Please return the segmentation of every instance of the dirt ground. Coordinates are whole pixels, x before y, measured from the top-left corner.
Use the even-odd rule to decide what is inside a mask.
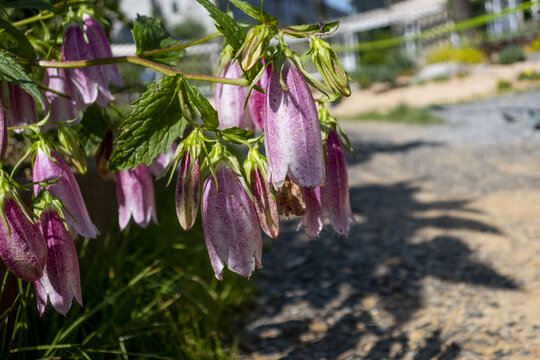
[[[263,256],[263,268],[256,277],[260,291],[256,307],[245,323],[244,334],[240,346],[246,359],[516,359],[540,359],[540,131],[533,130],[530,120],[518,111],[513,122],[505,121],[500,110],[506,106],[532,106],[540,97],[540,93],[529,92],[521,95],[508,95],[467,104],[447,106],[438,113],[448,121],[444,125],[418,127],[395,124],[344,122],[345,127],[354,145],[357,158],[348,158],[351,202],[356,221],[348,238],[339,238],[328,227],[316,238],[309,240],[303,232],[296,232],[297,222],[283,222],[280,238],[268,242]]]
[[[342,103],[333,109],[333,113],[337,116],[348,116],[372,110],[384,111],[392,108],[400,104],[406,104],[412,106],[425,106],[442,103],[452,103],[470,100],[479,97],[483,97],[497,92],[497,81],[502,80],[510,81],[514,89],[522,89],[532,86],[534,82],[517,80],[520,73],[527,70],[540,71],[540,61],[527,61],[508,65],[480,65],[471,69],[471,73],[464,77],[456,77],[440,82],[428,82],[421,85],[392,89],[380,95],[372,90],[364,90],[356,91],[348,98],[343,99]]]

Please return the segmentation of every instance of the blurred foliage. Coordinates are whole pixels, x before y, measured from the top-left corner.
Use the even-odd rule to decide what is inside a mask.
[[[173,36],[181,40],[193,40],[201,38],[206,35],[206,30],[204,25],[198,21],[194,19],[187,19],[173,26],[171,32]]]
[[[508,91],[512,89],[512,84],[510,81],[501,79],[497,81],[497,86],[496,84],[497,91],[502,92]]]
[[[430,125],[443,124],[444,120],[435,114],[427,108],[421,107],[419,108],[401,104],[386,113],[382,113],[378,111],[371,111],[344,118],[342,120],[367,121],[376,121],[389,122],[402,123],[410,125]]]
[[[518,80],[539,80],[540,78],[540,72],[530,69],[528,69],[526,70],[521,72],[518,76]]]
[[[13,359],[44,358],[75,358],[98,359],[122,358],[197,359],[230,359],[235,352],[234,326],[243,314],[242,310],[250,303],[253,292],[252,283],[227,270],[223,283],[216,280],[210,265],[199,221],[190,232],[184,232],[179,226],[174,207],[174,186],[165,189],[164,181],[156,182],[156,202],[159,206],[158,211],[159,226],[151,223],[146,230],[132,224],[122,233],[116,228],[96,240],[77,240],[84,302],[84,308],[74,303],[65,317],[48,308],[41,319],[37,313],[35,296],[32,284],[15,281],[11,278],[5,279],[1,294],[3,303],[9,299],[9,289],[17,295],[8,318],[4,313],[0,319],[2,338],[0,353]]]
[[[358,83],[361,88],[368,88],[372,83],[381,82],[390,82],[394,85],[398,76],[410,73],[413,68],[413,63],[409,57],[403,53],[396,51],[387,51],[385,57],[381,63],[376,63],[368,65],[363,65],[356,69],[351,75],[354,80]]]
[[[540,51],[540,38],[537,38],[531,42],[527,47],[528,52],[533,52]]]
[[[508,46],[501,51],[499,55],[499,63],[502,64],[510,64],[521,61],[525,60],[525,56],[523,48],[520,46]]]
[[[485,55],[479,50],[471,47],[465,47],[461,48],[446,46],[435,49],[428,54],[426,58],[426,64],[431,64],[447,62],[454,62],[466,64],[475,64],[484,62],[486,59]]]

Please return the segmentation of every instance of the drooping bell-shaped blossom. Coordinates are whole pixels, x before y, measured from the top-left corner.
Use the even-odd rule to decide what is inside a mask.
[[[34,98],[29,94],[13,83],[7,82],[7,93],[5,92],[3,87],[0,87],[1,100],[3,105],[4,117],[7,127],[17,127],[37,123],[38,121]],[[21,133],[24,129],[15,129],[15,133]]]
[[[71,306],[73,296],[82,307],[82,295],[80,281],[79,267],[76,250],[72,240],[59,214],[52,208],[46,208],[40,216],[40,225],[41,231],[47,243],[48,256],[47,263],[41,278],[34,282],[38,311],[42,315],[49,300],[55,310],[64,315],[67,313]]]
[[[314,237],[318,235],[322,229],[323,225],[322,209],[321,198],[321,187],[320,186],[313,188],[304,188],[304,192],[303,194],[306,207],[305,213],[302,217],[300,226],[304,226],[306,234],[310,237]]]
[[[49,91],[45,91],[45,95],[50,105],[50,116],[49,121],[54,122],[62,122],[76,118],[78,114],[77,101],[77,92],[73,90],[71,82],[69,80],[65,69],[46,68],[44,73],[43,84],[45,87],[69,96],[69,99],[56,93]]]
[[[88,14],[83,14],[84,30],[87,35],[90,45],[95,51],[96,58],[107,58],[113,56],[110,44],[105,32],[99,23]],[[120,75],[116,64],[109,64],[100,66],[103,72],[107,86],[111,82],[118,86],[123,86],[124,82]]]
[[[79,107],[91,104],[97,101],[99,105],[104,106],[110,101],[115,100],[108,89],[108,80],[104,70],[103,66],[91,66],[79,68],[66,69],[66,73],[79,95],[76,99],[80,102]],[[99,58],[99,55],[103,50],[99,48],[103,45],[98,42],[93,34],[86,31],[87,26],[84,26],[85,32],[76,24],[72,24],[67,29],[64,35],[64,41],[62,47],[62,60],[67,61]]]
[[[215,103],[218,114],[219,128],[224,129],[232,127],[237,127],[249,130],[253,130],[254,126],[248,110],[244,105],[248,91],[247,87],[217,83],[215,90]],[[237,62],[229,62],[224,68],[221,76],[227,78],[241,78],[243,74],[241,69]]]
[[[265,142],[266,154],[268,162],[268,177],[276,189],[281,188],[287,176],[300,186],[311,187],[317,186],[324,182],[324,157],[321,133],[315,101],[303,76],[288,60],[284,65],[282,76],[288,90],[284,90],[279,80],[279,75],[273,70],[270,79],[265,100],[264,121]]]
[[[4,158],[7,148],[7,144],[8,140],[7,135],[7,128],[1,101],[0,99],[0,160],[1,162]]]
[[[251,93],[249,98],[248,105],[252,121],[256,125],[258,129],[264,130],[264,108],[265,98],[266,94],[264,94],[254,89]],[[261,77],[257,83],[257,86],[266,91],[272,69],[271,65],[267,65]],[[265,64],[264,59],[262,64]]]
[[[329,219],[331,225],[336,232],[343,236],[347,236],[350,228],[350,220],[352,217],[352,213],[350,205],[348,178],[344,153],[338,137],[334,131],[330,131],[328,135],[326,147],[326,170],[327,176],[325,185],[320,188],[320,197],[323,216]]]
[[[167,152],[161,154],[156,158],[154,160],[149,166],[151,173],[156,177],[160,177],[172,159],[175,153],[177,147],[177,143],[173,143]]]
[[[0,220],[0,255],[9,270],[15,275],[25,281],[33,281],[38,280],[42,276],[47,260],[47,246],[43,237],[37,224],[30,220],[25,209],[22,209],[14,198],[9,194],[4,192],[0,197],[0,201],[2,216]]]
[[[186,231],[191,229],[197,217],[199,201],[200,173],[199,159],[192,160],[188,150],[180,160],[179,165],[179,171],[176,189],[176,195],[175,199],[176,203],[176,211],[179,222],[182,228]]]
[[[255,209],[249,197],[235,173],[222,161],[215,169],[217,184],[213,176],[209,176],[204,182],[201,208],[203,231],[206,245],[216,278],[221,280],[223,275],[223,269],[225,265],[232,271],[248,279],[255,268],[261,268],[262,246],[262,239]]]
[[[79,186],[70,168],[60,156],[51,150],[50,153],[53,159],[49,158],[41,148],[39,148],[34,161],[33,170],[34,192],[35,197],[39,193],[40,189],[38,182],[43,182],[48,181],[53,182],[45,187],[53,196],[58,198],[64,205],[67,211],[64,211],[64,216],[73,235],[77,233],[86,238],[96,238],[99,232],[91,220],[80,190]]]
[[[271,238],[277,238],[279,231],[279,216],[277,206],[269,185],[261,172],[258,168],[253,168],[250,175],[251,189],[254,200],[254,204],[262,230]]]
[[[119,226],[122,231],[128,224],[131,217],[133,216],[134,221],[140,226],[144,228],[149,224],[152,219],[157,223],[156,207],[155,202],[153,181],[150,171],[146,165],[142,164],[132,170],[128,170],[117,173],[117,178],[116,189],[119,208]]]

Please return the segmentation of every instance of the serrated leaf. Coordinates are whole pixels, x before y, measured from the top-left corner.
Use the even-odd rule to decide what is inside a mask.
[[[157,49],[173,46],[178,44],[178,42],[171,38],[168,32],[159,18],[154,18],[138,15],[133,27],[132,32],[136,46],[136,54],[144,57],[166,62],[170,61],[179,60],[185,51],[181,49],[165,53],[161,53],[154,56],[150,54],[144,55],[145,52]]]
[[[339,25],[339,21],[323,24],[301,25],[289,26],[284,29],[305,33],[307,34],[326,33],[331,32],[337,29]],[[297,37],[304,37],[301,35],[296,35],[289,33],[287,33],[288,36]]]
[[[168,76],[151,85],[133,105],[133,110],[119,128],[120,135],[115,141],[116,146],[111,158],[111,167],[115,170],[122,170],[131,169],[141,164],[150,164],[158,155],[167,151],[175,140],[182,135],[187,123],[183,116],[178,98],[178,76]]]
[[[222,134],[224,138],[234,143],[241,144],[250,139],[253,137],[253,131],[248,130],[236,127],[231,127],[233,128],[229,128],[222,130]]]
[[[8,2],[8,3],[4,5],[7,8],[25,8],[32,9],[47,10],[52,12],[55,10],[54,9],[48,1],[42,0],[19,0],[17,1]]]
[[[14,27],[8,22],[0,18],[0,48],[20,57],[28,59],[32,59],[35,58],[35,53],[33,48],[26,36],[21,31]]]
[[[208,126],[212,128],[217,128],[219,124],[217,111],[213,107],[210,103],[200,92],[197,87],[193,86],[184,76],[183,78],[183,83],[184,87],[188,100],[199,112],[201,116],[202,121]]]
[[[235,21],[228,15],[220,10],[207,0],[197,0],[202,6],[206,8],[210,15],[214,20],[216,24],[216,28],[221,32],[227,41],[227,43],[231,45],[235,54],[243,43],[245,39],[245,35],[241,29]]]
[[[13,83],[17,85],[27,92],[37,101],[41,103],[42,101],[42,95],[37,86],[28,76],[25,72],[22,66],[14,61],[5,51],[0,51],[0,76],[9,82]]]
[[[259,9],[244,1],[238,0],[229,0],[230,2],[241,10],[247,15],[251,17],[257,21],[263,24],[273,24],[277,25],[277,20],[273,17],[260,9]]]

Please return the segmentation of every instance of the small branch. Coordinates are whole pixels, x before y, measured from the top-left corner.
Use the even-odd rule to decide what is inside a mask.
[[[193,46],[198,45],[213,39],[217,37],[222,36],[222,34],[218,32],[212,34],[197,40],[190,42],[182,44],[172,46],[164,48],[147,51],[140,55],[146,56],[160,54],[168,52],[175,51],[187,48]]]
[[[14,22],[11,24],[15,27],[23,26],[24,25],[38,21],[48,19],[53,17],[56,15],[53,13],[49,12],[45,14],[38,14],[34,16],[24,19]]]

